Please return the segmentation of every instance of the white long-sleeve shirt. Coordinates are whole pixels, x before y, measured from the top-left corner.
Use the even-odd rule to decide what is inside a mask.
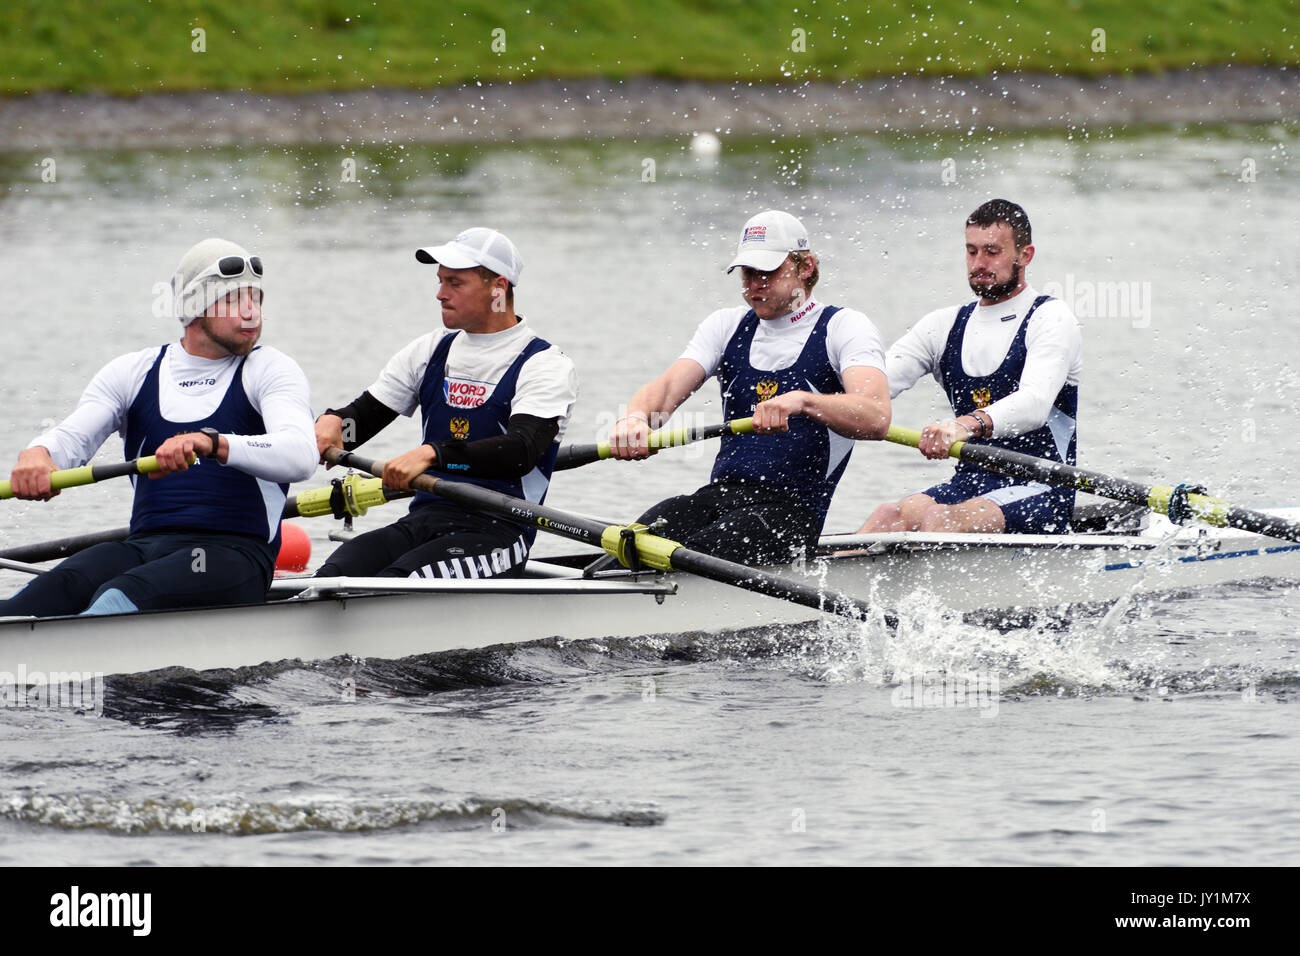
[[[228,466],[276,484],[304,480],[314,473],[318,460],[308,382],[297,362],[274,348],[263,346],[250,353],[244,366],[243,385],[249,401],[264,419],[267,432],[261,435],[223,435],[229,445]],[[88,462],[114,430],[125,438],[127,413],[159,353],[157,346],[110,360],[91,380],[74,411],[60,424],[36,437],[28,447],[44,446],[59,469],[77,467]],[[202,420],[217,409],[231,384],[241,358],[207,359],[189,354],[178,342],[168,346],[159,371],[159,409],[167,420],[181,422]]]
[[[1064,303],[1054,298],[1036,309],[1026,329],[1027,355],[1018,390],[984,408],[994,423],[993,437],[1014,437],[1045,425],[1060,389],[1067,383],[1077,385],[1082,371],[1082,338],[1077,319]],[[977,305],[967,324],[961,352],[962,367],[972,376],[991,375],[1003,362],[1019,328],[1038,293],[1029,286],[1013,299],[990,306]],[[891,398],[912,387],[928,373],[942,386],[941,359],[961,305],[952,305],[929,313],[889,348],[886,359]]]

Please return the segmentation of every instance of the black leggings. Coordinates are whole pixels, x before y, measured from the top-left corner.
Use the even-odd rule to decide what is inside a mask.
[[[132,535],[123,541],[101,543],[78,553],[33,580],[14,596],[0,603],[0,615],[48,616],[78,614],[90,606],[105,590],[118,589],[141,610],[259,603],[264,601],[273,574],[275,555],[269,544],[244,536],[228,535],[163,533]]]
[[[815,545],[822,524],[808,507],[788,494],[753,484],[716,482],[701,488],[692,494],[674,497],[658,503],[642,515],[639,521],[646,524],[662,517],[667,525],[658,533],[689,548],[731,561],[749,565],[784,563],[807,553]]]
[[[434,506],[416,508],[392,524],[358,536],[339,547],[316,572],[316,576],[466,578],[519,577],[527,558],[529,542],[525,532],[518,526],[486,516]]]

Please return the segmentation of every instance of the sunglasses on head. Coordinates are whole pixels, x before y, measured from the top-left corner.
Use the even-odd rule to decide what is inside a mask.
[[[258,255],[245,258],[241,256],[234,255],[223,257],[196,276],[194,281],[201,279],[218,275],[225,278],[233,278],[244,274],[249,271],[257,277],[263,277],[263,268],[261,259]]]
[[[213,263],[208,267],[197,274],[186,285],[185,292],[195,288],[207,278],[219,277],[228,279],[239,277],[249,272],[260,279],[263,275],[263,268],[260,256],[245,257],[234,255],[223,257]]]
[[[262,259],[258,256],[245,257],[234,255],[222,257],[195,275],[180,292],[181,297],[189,295],[200,286],[205,279],[216,277],[229,279],[241,276],[249,272],[259,279],[263,276]]]

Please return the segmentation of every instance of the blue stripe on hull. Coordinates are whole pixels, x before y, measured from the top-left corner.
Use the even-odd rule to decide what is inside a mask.
[[[1190,563],[1238,557],[1251,557],[1269,554],[1276,554],[1300,550],[1300,544],[1265,548],[1260,548],[1227,552],[1217,552],[1202,556],[1187,556],[1174,559],[1178,562],[1185,563]],[[1128,562],[1104,566],[1103,570],[1108,571],[1132,569],[1142,567],[1146,562]]]

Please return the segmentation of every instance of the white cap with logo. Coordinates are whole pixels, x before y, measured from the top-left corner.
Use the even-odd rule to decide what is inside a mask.
[[[739,267],[744,266],[766,272],[779,268],[790,252],[809,251],[809,243],[807,231],[797,218],[787,213],[775,210],[768,210],[753,217],[746,222],[737,246],[736,256],[727,268],[728,273]]]
[[[464,231],[453,240],[442,245],[417,249],[415,254],[418,261],[427,264],[440,264],[451,269],[464,269],[482,266],[499,275],[505,276],[512,285],[518,285],[523,265],[522,257],[513,243],[503,234],[495,230],[483,227],[475,227]]]

